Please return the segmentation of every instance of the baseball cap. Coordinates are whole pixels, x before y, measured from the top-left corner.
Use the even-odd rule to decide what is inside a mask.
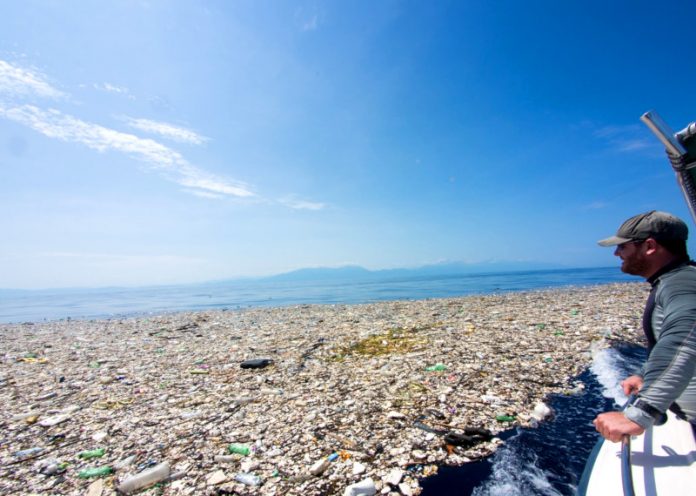
[[[615,235],[597,242],[601,246],[613,246],[632,241],[644,240],[648,238],[652,238],[658,241],[679,240],[687,240],[688,236],[688,228],[684,221],[669,213],[654,210],[631,217],[622,224]]]

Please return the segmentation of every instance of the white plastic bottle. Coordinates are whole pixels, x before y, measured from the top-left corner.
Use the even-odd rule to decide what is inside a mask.
[[[129,494],[162,481],[168,478],[170,474],[170,468],[169,463],[165,461],[151,468],[145,470],[123,481],[118,487],[118,491],[125,494]]]

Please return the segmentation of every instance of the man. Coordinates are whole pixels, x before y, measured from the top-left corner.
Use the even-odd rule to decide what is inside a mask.
[[[621,271],[645,277],[652,287],[643,316],[643,327],[648,343],[648,358],[640,373],[624,380],[621,385],[625,394],[637,394],[637,400],[622,412],[601,413],[594,421],[595,428],[608,440],[618,443],[624,435],[640,435],[669,409],[696,427],[696,266],[690,261],[686,247],[688,228],[682,220],[665,212],[651,211],[632,217],[623,223],[615,236],[599,241],[600,246],[616,246],[614,254],[622,259]]]

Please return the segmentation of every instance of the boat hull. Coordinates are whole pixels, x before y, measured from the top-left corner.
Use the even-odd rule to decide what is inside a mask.
[[[665,424],[648,429],[643,435],[631,437],[631,461],[634,490],[636,496],[692,496],[696,494],[696,444],[691,424],[676,417],[672,412],[668,412],[668,420]],[[621,469],[621,443],[614,443],[600,439],[589,458],[578,489],[578,496],[623,496]]]

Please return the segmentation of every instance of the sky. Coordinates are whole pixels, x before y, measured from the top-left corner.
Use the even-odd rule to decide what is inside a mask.
[[[576,267],[619,266],[611,249],[598,247],[595,241],[613,234],[626,217],[655,208],[681,216],[696,231],[661,145],[638,118],[654,109],[676,130],[696,119],[695,66],[692,60],[694,2],[614,1],[292,1],[0,1],[0,288],[27,288],[126,286],[185,283],[274,274],[306,267],[362,266],[372,270],[451,262],[523,261]]]

